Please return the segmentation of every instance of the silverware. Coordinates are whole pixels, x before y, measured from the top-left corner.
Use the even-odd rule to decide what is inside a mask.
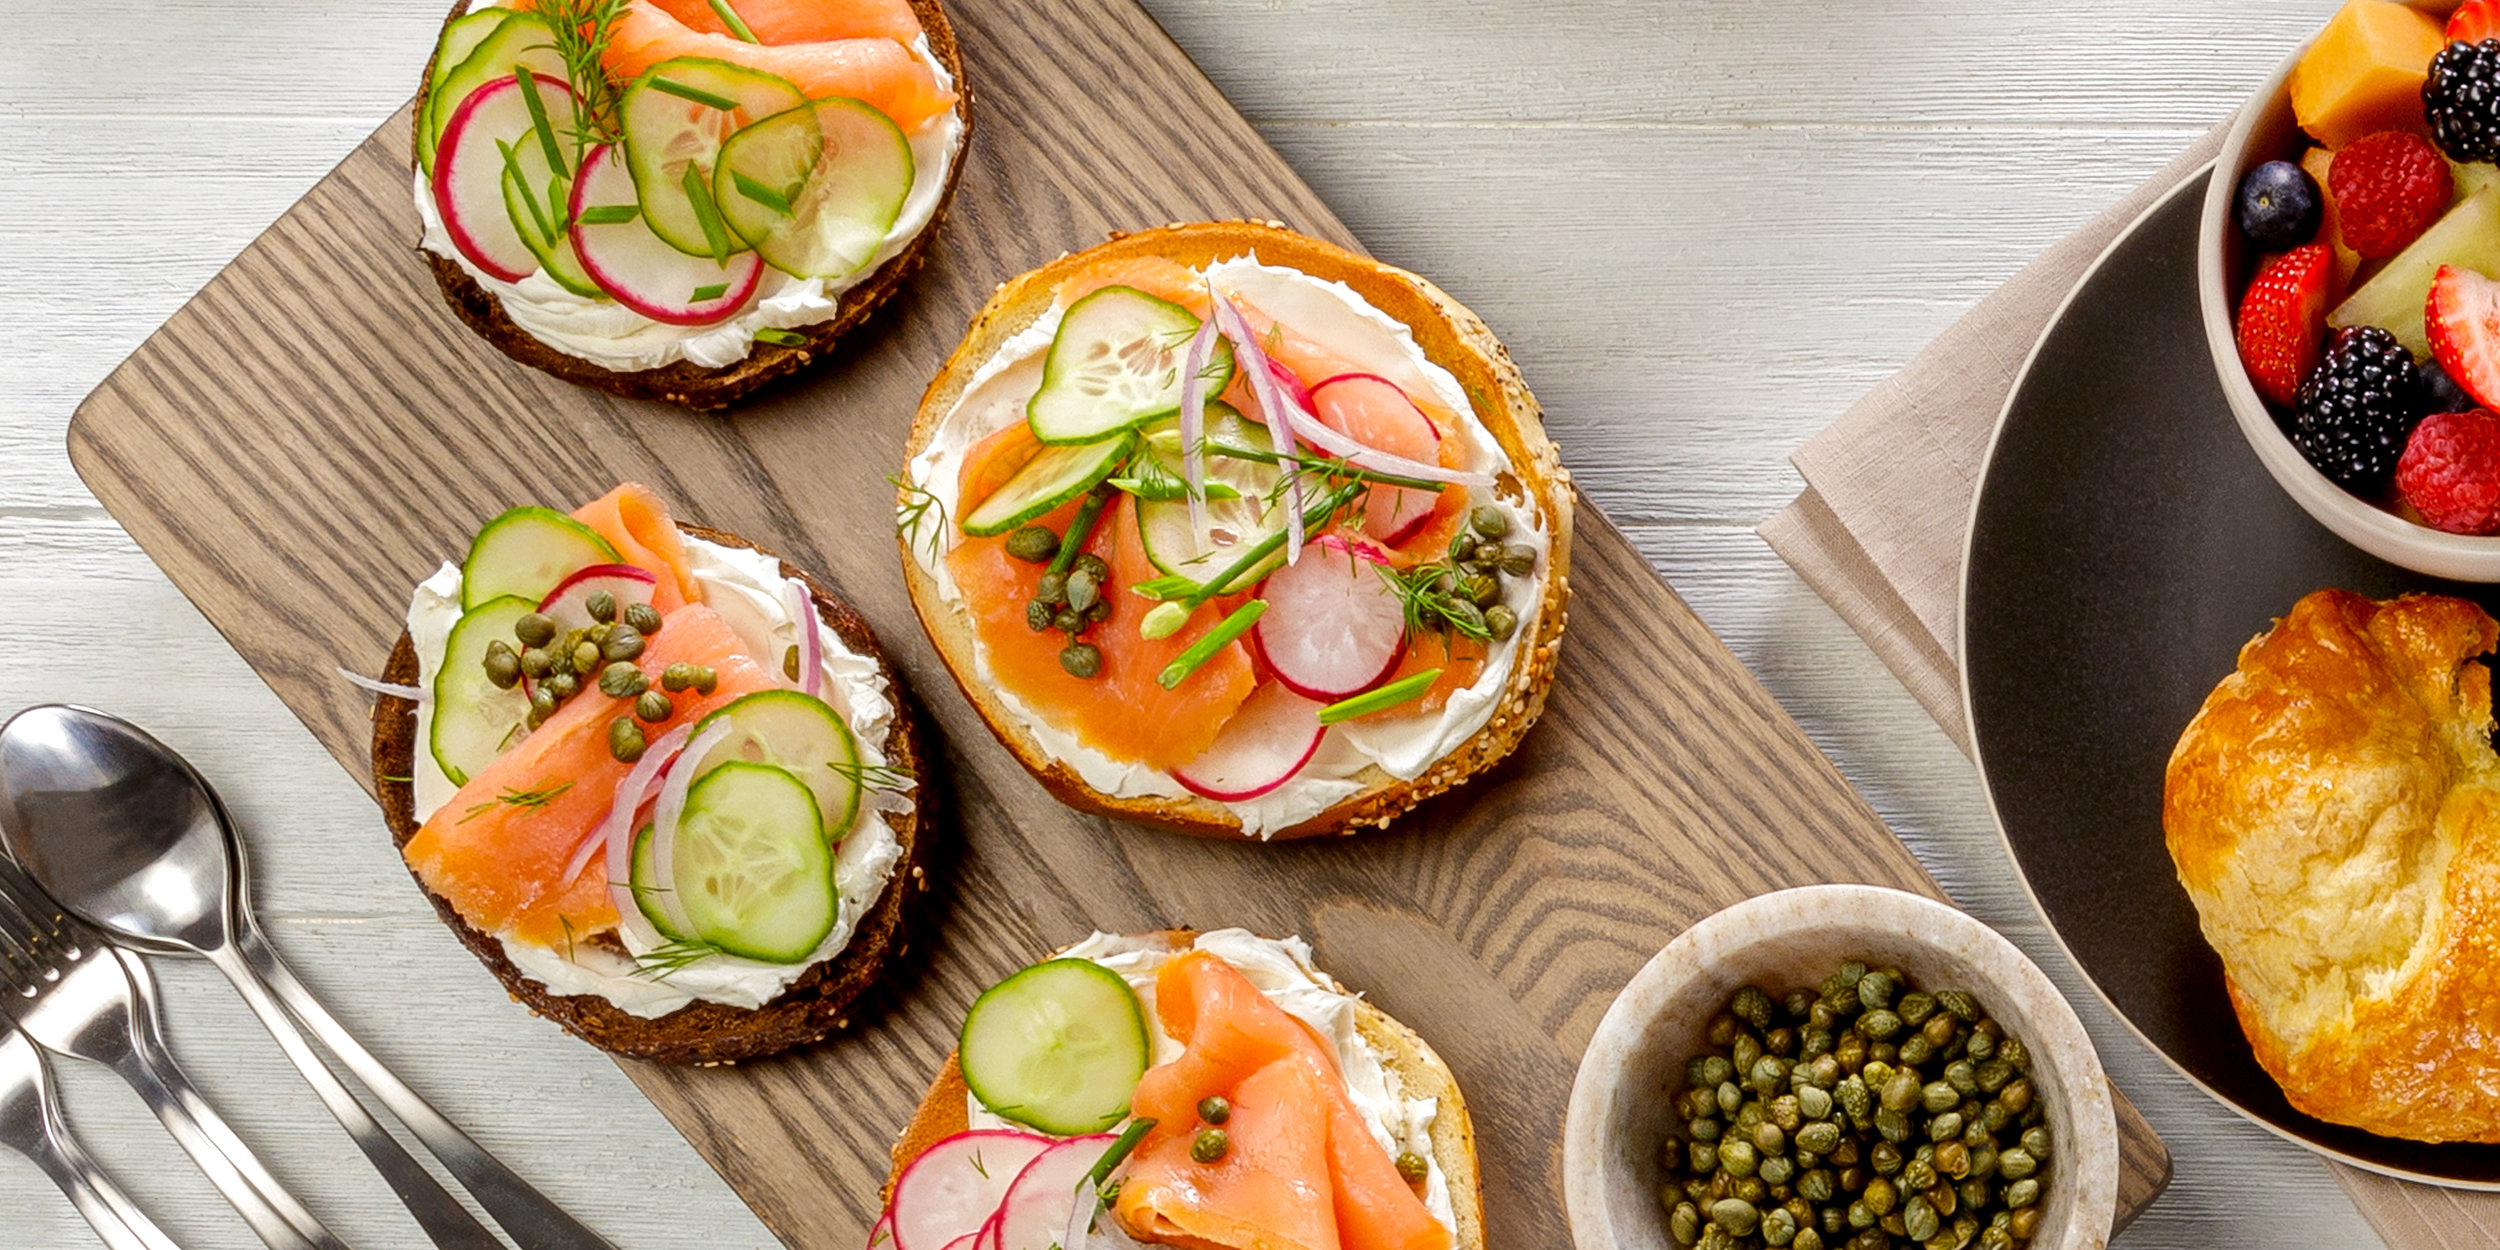
[[[60,1117],[51,1073],[39,1049],[11,1026],[6,1012],[0,1012],[0,1143],[25,1156],[49,1176],[111,1250],[181,1250],[88,1157]]]
[[[7,987],[9,1010],[26,1037],[54,1052],[99,1063],[125,1079],[186,1151],[271,1250],[346,1250],[317,1219],[283,1188],[194,1088],[164,1046],[152,975],[139,957],[111,946],[91,929],[53,906],[15,864],[0,856],[0,986]]]
[[[243,848],[227,812],[209,784],[176,753],[128,722],[88,709],[56,705],[27,709],[0,728],[0,840],[57,899],[125,941],[155,953],[203,955],[224,971],[317,1087],[337,1084],[276,1005],[281,998],[526,1250],[615,1250],[445,1119],[354,1039],[288,970],[252,916]],[[453,1210],[467,1216],[350,1097],[332,1107],[346,1124],[351,1114],[371,1130],[349,1127],[415,1211],[418,1206],[385,1158],[394,1155]]]

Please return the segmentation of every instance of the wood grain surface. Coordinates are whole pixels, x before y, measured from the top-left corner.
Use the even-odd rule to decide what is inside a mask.
[[[99,498],[341,761],[364,778],[362,701],[330,668],[377,664],[411,585],[483,517],[517,500],[571,501],[630,475],[668,492],[692,519],[745,534],[821,571],[876,622],[951,740],[949,782],[963,833],[942,913],[893,993],[863,1007],[857,1036],[786,1059],[704,1073],[629,1066],[629,1073],[788,1243],[857,1245],[890,1139],[981,985],[1083,929],[1233,924],[1312,937],[1327,965],[1441,1046],[1477,1107],[1498,1243],[1560,1245],[1557,1127],[1576,1056],[1614,990],[1684,922],[1741,897],[1785,884],[1839,878],[1935,890],[1915,862],[1750,676],[1587,503],[1573,624],[1549,717],[1510,764],[1388,836],[1300,848],[1214,845],[1078,818],[1048,800],[954,698],[903,602],[884,483],[921,382],[992,283],[1112,229],[1187,217],[1257,215],[1343,241],[1344,230],[1142,13],[1125,3],[1074,8],[1002,1],[958,9],[985,120],[948,227],[904,310],[879,322],[825,377],[725,421],[606,399],[514,367],[450,320],[413,253],[404,138],[388,123],[182,311],[82,407],[69,435],[73,460]],[[2139,1211],[2167,1176],[2167,1157],[2130,1111],[2126,1211]],[[273,328],[317,336],[330,350],[297,354]]]

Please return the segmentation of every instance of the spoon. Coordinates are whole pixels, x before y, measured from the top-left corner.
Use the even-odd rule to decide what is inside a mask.
[[[352,1037],[290,972],[251,912],[243,848],[224,806],[207,782],[178,754],[132,724],[104,713],[61,704],[28,708],[0,727],[0,842],[61,904],[109,932],[151,952],[205,957],[224,973],[437,1245],[462,1250],[500,1250],[500,1243],[383,1130],[320,1060],[286,1012],[293,1010],[513,1237],[528,1250],[615,1250],[454,1126]]]

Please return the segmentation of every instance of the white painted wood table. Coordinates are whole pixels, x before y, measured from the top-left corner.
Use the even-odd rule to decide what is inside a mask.
[[[1784,457],[2032,255],[2136,183],[2225,113],[2335,7],[2333,0],[2184,5],[2167,0],[1864,0],[1825,6],[1726,0],[1147,0],[1148,7],[1373,249],[1444,284],[1506,336],[1579,478],[1966,906],[2022,943],[2076,999],[2116,1077],[2173,1148],[2177,1180],[2122,1246],[2375,1245],[2319,1164],[2207,1101],[2116,1025],[2049,941],[1996,839],[1970,767],[1846,627],[1749,532],[1801,485]],[[81,700],[129,715],[165,737],[215,778],[251,836],[274,938],[348,1023],[480,1139],[631,1249],[770,1247],[767,1232],[613,1067],[508,1000],[409,889],[368,800],[87,495],[61,449],[70,410],[119,360],[405,98],[444,8],[443,0],[18,0],[0,64],[0,496],[0,715],[39,700]],[[204,967],[160,963],[177,1051],[242,1132],[343,1236],[362,1247],[419,1246],[418,1233],[229,990]],[[256,1244],[127,1092],[99,1072],[62,1070],[77,1129],[182,1244],[200,1250]],[[92,1238],[30,1166],[0,1155],[0,1248],[85,1247]]]

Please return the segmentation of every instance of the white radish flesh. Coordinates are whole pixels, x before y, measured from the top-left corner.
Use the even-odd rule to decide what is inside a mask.
[[[975,1130],[954,1135],[929,1147],[905,1169],[895,1184],[890,1215],[896,1250],[944,1250],[963,1237],[977,1235],[998,1211],[1006,1193],[1025,1166],[1056,1144],[1051,1138],[1006,1130]]]
[[[593,594],[604,591],[612,596],[615,606],[609,620],[621,620],[626,607],[636,603],[648,605],[652,600],[656,586],[656,575],[633,565],[612,564],[591,566],[573,574],[551,591],[538,608],[538,613],[555,620],[559,634],[574,629],[587,629],[596,623],[586,605]]]
[[[1064,1237],[1079,1198],[1078,1188],[1116,1138],[1103,1134],[1070,1139],[1055,1146],[1028,1164],[1008,1191],[989,1235],[991,1250],[1052,1250]]]
[[[1247,801],[1273,791],[1297,774],[1315,753],[1326,731],[1316,719],[1322,704],[1305,698],[1279,683],[1271,682],[1260,685],[1226,723],[1206,752],[1173,772],[1173,778],[1190,791],[1219,802]]]
[[[518,233],[504,198],[505,145],[538,144],[533,122],[517,77],[506,77],[480,87],[459,104],[444,132],[431,183],[436,207],[456,248],[481,270],[502,281],[518,282],[539,268],[539,259]],[[533,78],[553,118],[568,118],[572,111],[572,93],[561,80],[538,74]]]
[[[1302,696],[1325,703],[1347,698],[1376,686],[1395,670],[1405,649],[1406,627],[1403,604],[1385,577],[1385,559],[1376,549],[1331,535],[1312,543],[1301,560],[1272,573],[1258,592],[1270,605],[1253,629],[1254,642],[1281,683]]]
[[[616,145],[603,145],[585,153],[571,206],[574,247],[590,277],[620,303],[652,319],[672,324],[703,325],[728,319],[748,302],[759,284],[764,264],[752,251],[733,254],[725,264],[681,252],[656,235],[642,220],[634,182]],[[631,206],[638,211],[633,219],[620,222],[584,221],[584,213]]]

